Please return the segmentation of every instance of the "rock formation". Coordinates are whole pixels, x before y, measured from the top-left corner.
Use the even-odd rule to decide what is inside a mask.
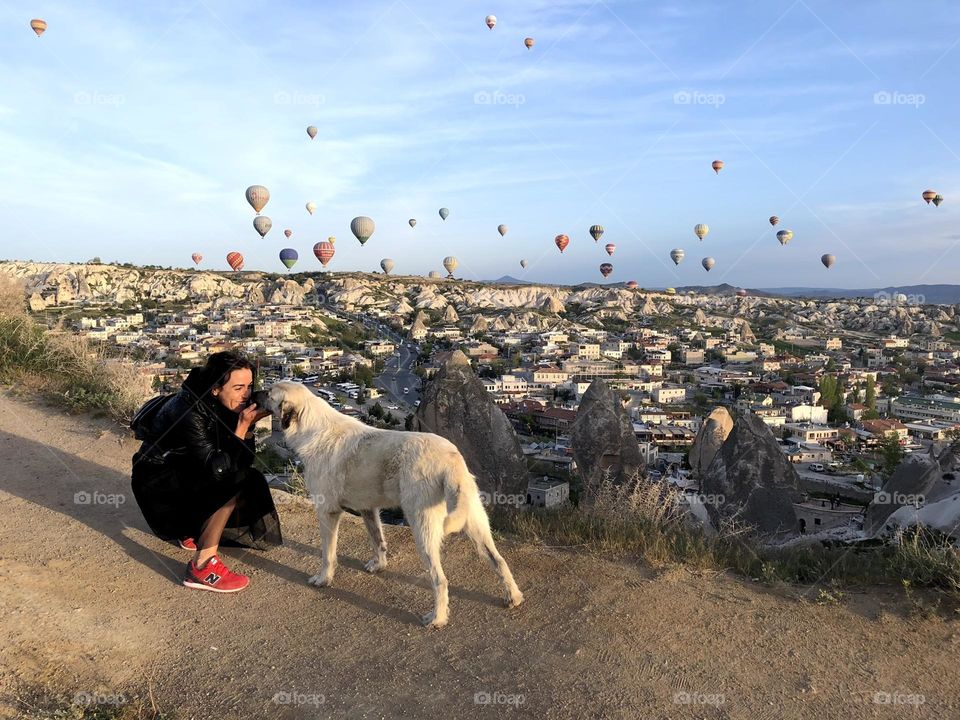
[[[733,420],[726,408],[718,407],[713,410],[700,427],[689,454],[689,463],[695,475],[701,476],[707,469],[733,428]]]
[[[606,476],[617,484],[623,484],[634,480],[645,473],[645,463],[630,421],[617,394],[600,378],[593,381],[581,400],[575,421],[570,431],[571,443],[579,474],[586,487],[596,487]]]

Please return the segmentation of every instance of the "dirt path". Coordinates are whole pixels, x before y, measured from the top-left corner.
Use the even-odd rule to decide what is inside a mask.
[[[0,714],[27,716],[32,692],[41,689],[66,702],[78,693],[148,704],[150,692],[159,706],[176,718],[489,717],[504,715],[549,718],[811,718],[960,717],[959,625],[952,620],[909,620],[900,594],[885,590],[850,595],[842,604],[819,605],[794,599],[803,589],[770,590],[723,575],[694,575],[680,569],[658,574],[563,551],[499,542],[528,601],[520,610],[502,608],[495,579],[464,539],[453,539],[445,550],[444,566],[451,584],[451,625],[439,632],[424,631],[416,622],[431,600],[406,529],[387,527],[391,566],[380,576],[362,572],[369,551],[362,526],[350,517],[341,531],[341,566],[333,589],[317,590],[304,582],[317,565],[312,509],[288,501],[280,507],[286,546],[269,553],[225,551],[229,563],[253,578],[251,588],[232,597],[192,591],[178,585],[187,554],[150,535],[129,490],[128,467],[136,446],[102,421],[70,417],[29,400],[0,399]]]

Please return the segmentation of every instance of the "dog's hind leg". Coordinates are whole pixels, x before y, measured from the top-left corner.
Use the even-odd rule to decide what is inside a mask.
[[[448,583],[441,565],[440,551],[443,537],[443,520],[446,512],[442,507],[430,508],[409,516],[416,545],[422,562],[429,573],[434,594],[434,611],[422,616],[422,623],[428,627],[441,628],[448,623]]]
[[[488,518],[484,509],[478,499],[476,508],[472,508],[464,529],[466,533],[474,543],[481,558],[487,560],[499,576],[506,593],[507,607],[517,607],[523,602],[524,598],[513,577],[509,567],[496,548],[490,529]]]
[[[374,573],[386,567],[387,563],[387,546],[383,532],[379,509],[361,510],[361,515],[368,532],[373,552],[373,558],[365,564],[366,571]]]
[[[318,508],[318,514],[322,555],[320,572],[310,577],[308,583],[320,587],[331,585],[337,564],[337,551],[338,529],[342,512],[338,510],[331,512]]]

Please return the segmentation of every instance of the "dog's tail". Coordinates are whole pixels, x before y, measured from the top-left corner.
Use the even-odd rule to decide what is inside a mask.
[[[476,505],[482,505],[475,477],[471,474],[462,458],[450,465],[446,472],[444,482],[444,493],[447,511],[447,515],[444,521],[444,535],[460,532],[464,527]]]

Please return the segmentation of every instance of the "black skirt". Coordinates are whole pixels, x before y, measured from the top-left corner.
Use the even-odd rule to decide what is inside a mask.
[[[133,458],[132,485],[133,493],[144,517],[154,534],[166,541],[176,543],[185,538],[198,538],[207,519],[233,497],[237,496],[236,507],[228,521],[220,543],[265,549],[282,544],[279,519],[267,482],[263,474],[252,467],[236,471],[227,477],[216,479],[194,472],[188,472],[173,463],[146,460],[138,451]]]

